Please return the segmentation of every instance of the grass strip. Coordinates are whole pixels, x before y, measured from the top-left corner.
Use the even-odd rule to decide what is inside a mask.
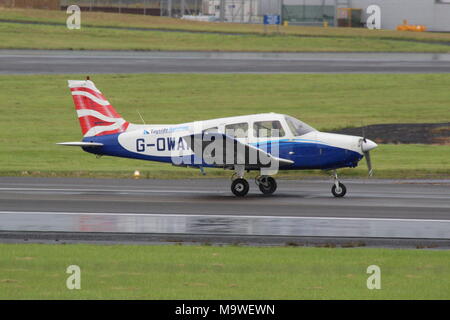
[[[450,299],[450,284],[449,251],[377,249],[369,248],[315,248],[293,247],[184,246],[178,245],[153,246],[129,245],[86,245],[0,244],[0,299]],[[68,265],[78,265],[81,270],[81,290],[68,290],[66,286]],[[381,290],[368,290],[366,284],[367,278],[371,275],[366,273],[369,265],[378,265],[381,270]]]

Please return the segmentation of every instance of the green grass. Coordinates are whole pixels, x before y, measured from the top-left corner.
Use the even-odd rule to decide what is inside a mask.
[[[450,284],[449,251],[373,249],[361,248],[345,249],[341,248],[255,247],[169,246],[79,245],[0,244],[0,299],[450,299]],[[81,269],[81,290],[68,290],[66,286],[66,268],[70,265],[78,265]],[[368,265],[378,265],[381,269],[381,290],[367,290],[366,282],[369,276],[366,272]]]
[[[138,110],[147,123],[177,123],[221,117],[266,112],[286,113],[303,120],[318,129],[326,131],[341,127],[380,123],[435,122],[449,121],[450,76],[446,74],[422,75],[215,75],[202,74],[166,75],[152,74],[148,75],[96,75],[93,80],[120,114],[130,122],[141,123]],[[7,175],[111,176],[128,177],[137,169],[141,170],[144,177],[154,178],[199,177],[198,170],[178,168],[165,164],[108,157],[99,159],[76,148],[56,146],[57,142],[81,140],[81,133],[71,97],[65,80],[83,78],[79,75],[25,76],[9,76],[1,76],[0,107],[2,114],[0,121],[0,174]],[[382,145],[371,153],[377,177],[450,177],[450,147],[435,145]],[[367,172],[363,161],[359,168],[344,171],[350,175],[363,177]],[[230,172],[212,168],[207,176],[228,176]]]
[[[49,26],[6,23],[1,23],[0,28],[0,49],[58,49],[81,50],[145,50],[194,51],[257,51],[280,52],[304,52],[331,51],[335,52],[358,51],[389,52],[450,52],[450,46],[447,45],[379,39],[353,37],[345,38],[282,36],[273,35],[269,36],[248,34],[244,35],[206,34],[198,33],[124,30],[104,29],[92,27],[86,27],[79,30],[69,30],[64,26]]]
[[[264,35],[262,25],[210,23],[202,23],[169,18],[82,12],[82,30],[68,30],[65,25],[67,14],[62,11],[27,10],[0,9],[0,19],[6,21],[15,21],[45,23],[54,25],[25,24],[4,22],[0,23],[0,49],[38,49],[103,50],[158,50],[191,51],[257,51],[280,52],[310,52],[327,51],[338,52],[359,51],[382,52],[450,52],[450,36],[444,33],[422,34],[391,31],[377,31],[361,29],[302,27],[281,27],[281,34],[274,34],[275,29],[271,30],[271,35]],[[147,31],[133,30],[125,30],[131,27],[148,29]],[[204,31],[213,33],[197,33]],[[106,28],[111,26],[117,29]],[[160,30],[173,31],[166,32]]]

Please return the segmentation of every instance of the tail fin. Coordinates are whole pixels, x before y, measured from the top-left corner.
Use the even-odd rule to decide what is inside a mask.
[[[69,80],[68,85],[71,91],[82,131],[83,137],[88,137],[119,133],[126,131],[129,125],[130,124],[120,116],[102,94],[95,86],[93,82],[89,80]]]

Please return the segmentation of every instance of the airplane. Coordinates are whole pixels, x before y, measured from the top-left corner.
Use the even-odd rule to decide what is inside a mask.
[[[256,170],[260,173],[255,179],[256,184],[264,195],[271,195],[277,190],[277,184],[273,176],[280,170],[309,170],[313,169],[332,170],[334,182],[331,189],[333,196],[339,198],[345,196],[347,190],[345,185],[338,179],[337,168],[356,167],[362,158],[366,159],[369,175],[373,173],[369,151],[377,147],[376,143],[364,137],[321,132],[292,116],[276,113],[266,113],[222,118],[177,124],[133,124],[122,118],[88,76],[87,80],[67,80],[73,98],[83,136],[82,141],[57,143],[60,145],[81,147],[85,151],[99,156],[110,156],[170,163],[177,166],[197,168],[204,174],[204,168],[220,168],[233,170],[231,190],[236,197],[244,197],[249,191],[249,183],[244,177],[244,173]]]

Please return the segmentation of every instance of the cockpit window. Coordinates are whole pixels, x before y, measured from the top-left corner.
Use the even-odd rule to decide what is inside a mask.
[[[295,136],[300,136],[313,131],[317,131],[315,129],[301,121],[295,118],[288,116],[286,116],[286,121],[290,129]]]

